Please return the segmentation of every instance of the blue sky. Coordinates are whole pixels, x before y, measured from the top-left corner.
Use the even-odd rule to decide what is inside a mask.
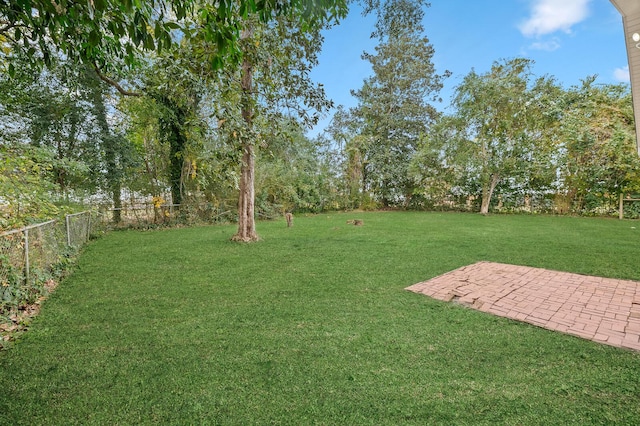
[[[495,60],[525,57],[535,60],[533,71],[537,75],[550,75],[566,87],[579,84],[581,79],[596,74],[598,83],[629,82],[625,44],[621,16],[609,0],[430,0],[431,6],[426,9],[424,22],[425,33],[435,48],[434,63],[439,74],[449,69],[452,73],[441,93],[444,102],[435,106],[446,113],[454,89],[473,68],[479,73],[487,72]],[[364,79],[371,75],[369,63],[360,59],[363,51],[374,53],[377,41],[369,38],[375,22],[375,16],[364,17],[355,5],[348,16],[340,24],[324,32],[325,40],[318,65],[311,75],[315,81],[323,84],[328,95],[337,106],[354,107],[357,102],[350,94],[350,90],[360,88]],[[314,136],[327,125],[331,114],[309,133]]]

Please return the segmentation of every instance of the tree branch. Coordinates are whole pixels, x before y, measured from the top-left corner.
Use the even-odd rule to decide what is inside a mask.
[[[21,24],[17,22],[11,22],[3,20],[0,20],[0,25],[4,25],[0,27],[0,34],[3,34],[8,38],[9,36],[8,34],[4,34],[5,33],[14,28],[20,27],[22,28],[26,28],[28,27],[23,24]]]
[[[94,69],[97,75],[100,79],[113,87],[121,94],[125,96],[141,97],[144,95],[141,93],[129,91],[125,89],[116,81],[108,77],[101,72],[98,66],[94,63]]]

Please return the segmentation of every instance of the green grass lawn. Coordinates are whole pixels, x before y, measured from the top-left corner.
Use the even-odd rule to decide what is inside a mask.
[[[293,229],[281,222],[259,223],[260,243],[247,245],[228,242],[236,227],[223,226],[141,232],[114,232],[88,245],[74,273],[59,286],[27,333],[12,349],[0,353],[0,424],[288,424],[363,425],[434,424],[640,424],[640,354],[533,327],[405,291],[405,287],[476,261],[485,260],[612,277],[640,280],[640,222],[580,218],[391,212],[323,215],[296,218]],[[346,219],[364,219],[363,227],[347,226]]]

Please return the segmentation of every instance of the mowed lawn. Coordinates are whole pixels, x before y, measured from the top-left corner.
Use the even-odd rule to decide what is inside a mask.
[[[288,229],[283,221],[258,223],[262,242],[246,245],[229,242],[235,226],[216,226],[143,232],[133,231],[114,232],[88,245],[74,273],[57,288],[26,335],[11,349],[0,353],[0,424],[107,424],[333,425],[526,424],[640,424],[640,354],[599,344],[490,315],[409,292],[403,288],[467,264],[485,260],[611,277],[640,280],[640,222],[562,217],[386,212],[331,214],[295,218],[294,227]],[[362,228],[345,224],[348,219],[364,219]]]

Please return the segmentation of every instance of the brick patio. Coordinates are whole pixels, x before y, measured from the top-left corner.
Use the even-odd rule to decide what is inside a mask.
[[[551,330],[558,331],[614,346],[640,350],[640,282],[580,275],[537,268],[487,262],[479,262],[411,286],[407,290],[429,296],[442,301],[453,301],[489,313],[525,322]]]

